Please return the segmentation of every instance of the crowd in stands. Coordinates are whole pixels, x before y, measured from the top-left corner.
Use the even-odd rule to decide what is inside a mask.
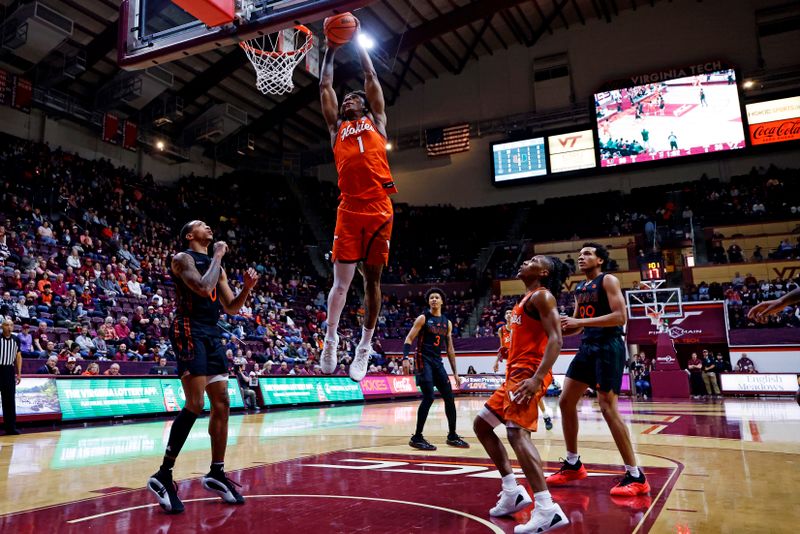
[[[285,182],[235,172],[223,180],[190,176],[169,185],[158,184],[150,175],[141,177],[104,159],[88,160],[42,144],[1,136],[0,163],[4,171],[0,194],[0,316],[14,320],[25,355],[65,364],[73,358],[83,374],[90,370],[83,360],[148,361],[174,360],[167,331],[174,314],[174,288],[168,276],[170,256],[180,247],[178,228],[199,213],[230,246],[224,264],[234,292],[241,286],[245,268],[254,267],[263,278],[237,316],[221,316],[230,363],[245,361],[268,365],[270,374],[313,372],[326,328],[326,279],[317,275],[303,246],[314,240],[296,199]],[[392,259],[384,281],[401,283],[475,280],[475,261],[481,247],[496,239],[502,239],[517,217],[521,205],[458,209],[448,206],[416,207],[397,204]],[[616,193],[553,200],[528,213],[522,227],[546,241],[585,232],[585,221],[595,218],[608,235],[643,233],[647,238],[657,225],[687,219],[686,209],[678,213],[679,202],[664,204],[663,195],[631,210],[640,193]],[[755,172],[732,185],[704,179],[680,186],[684,198],[704,207],[704,216],[715,221],[730,216],[764,217],[743,199],[754,197],[774,215],[791,213],[794,186],[784,186],[788,171],[772,170]],[[453,322],[454,335],[495,336],[505,310],[513,306],[515,300],[494,298],[481,311],[474,333],[467,328],[481,290],[479,284],[448,296],[446,312]],[[739,325],[751,304],[789,290],[794,282],[777,281],[727,286],[699,285],[689,297],[728,299],[732,325]],[[422,291],[412,295],[385,294],[376,339],[404,338],[415,317],[427,307]],[[365,312],[354,290],[340,322],[340,362],[347,368]],[[310,194],[319,201],[319,214],[331,220],[335,215],[335,185],[318,181]],[[498,271],[516,272],[519,248],[500,247]],[[796,308],[774,319],[778,325],[799,326]],[[383,360],[376,347],[375,369],[394,371],[399,367]],[[562,215],[579,205],[587,208],[578,222]],[[565,293],[559,303],[562,313],[571,313],[572,299]],[[785,258],[798,256],[798,250],[782,244],[777,249]],[[608,205],[623,207],[609,215]]]

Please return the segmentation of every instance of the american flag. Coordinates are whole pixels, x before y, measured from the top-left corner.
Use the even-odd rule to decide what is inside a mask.
[[[470,128],[468,123],[456,125],[442,128],[434,128],[426,129],[425,134],[426,141],[427,155],[431,157],[453,154],[470,150]]]

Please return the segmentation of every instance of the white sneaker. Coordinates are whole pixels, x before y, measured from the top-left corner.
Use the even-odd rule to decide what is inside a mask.
[[[569,521],[566,515],[558,504],[554,503],[553,507],[547,509],[535,508],[530,520],[524,524],[515,526],[514,531],[515,534],[524,534],[545,532],[554,529],[567,525]]]
[[[325,338],[323,347],[320,358],[320,365],[322,373],[327,374],[331,374],[336,370],[337,362],[337,357],[338,337],[335,341],[331,341]]]
[[[359,382],[363,379],[366,374],[368,366],[370,350],[370,347],[364,347],[358,346],[355,352],[355,356],[351,364],[350,363],[349,374],[350,378],[354,381]]]
[[[524,486],[518,484],[515,489],[511,491],[503,490],[498,494],[499,499],[494,507],[490,509],[489,514],[493,517],[499,517],[515,513],[525,508],[530,505],[532,501]]]

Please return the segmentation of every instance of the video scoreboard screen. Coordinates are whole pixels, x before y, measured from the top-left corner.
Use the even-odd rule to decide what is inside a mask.
[[[609,167],[741,149],[745,148],[745,138],[736,75],[733,69],[723,69],[689,76],[683,76],[596,93],[594,97],[595,114],[597,118],[601,167]]]
[[[493,154],[493,180],[495,184],[543,176],[547,175],[547,169],[544,136],[524,140],[494,144],[492,148]]]
[[[547,137],[551,173],[557,173],[596,168],[594,137],[592,130],[575,131]]]

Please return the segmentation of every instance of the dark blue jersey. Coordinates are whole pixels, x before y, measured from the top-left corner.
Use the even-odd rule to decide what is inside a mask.
[[[603,281],[606,274],[602,272],[598,277],[590,281],[584,280],[579,283],[575,291],[575,297],[577,305],[577,318],[590,318],[602,316],[612,313],[607,294],[603,286]],[[583,340],[603,340],[615,337],[620,337],[623,332],[622,327],[618,326],[612,327],[585,327],[583,331]]]
[[[217,324],[223,309],[218,299],[216,286],[212,291],[210,296],[200,296],[189,288],[180,277],[170,272],[171,277],[176,287],[176,302],[175,323],[181,324],[182,329],[188,326],[199,333],[220,334]],[[189,250],[183,252],[189,255],[194,261],[196,267],[201,276],[207,272],[211,264],[211,259],[208,255]]]
[[[421,370],[425,365],[443,365],[441,358],[442,350],[447,348],[449,324],[447,317],[443,314],[437,317],[426,311],[424,314],[426,320],[417,338],[417,346],[415,360],[415,364],[417,371]]]

